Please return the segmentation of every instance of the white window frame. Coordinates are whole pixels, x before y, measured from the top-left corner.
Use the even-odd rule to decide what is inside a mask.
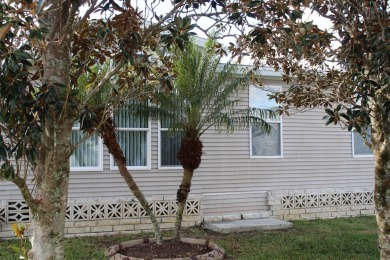
[[[101,138],[98,136],[98,166],[94,167],[71,167],[70,165],[70,171],[103,171],[103,144]],[[74,127],[72,127],[72,133],[73,131],[77,131],[81,132],[80,127],[78,126]],[[96,134],[97,135],[96,131],[94,134]]]
[[[280,126],[280,155],[260,156],[253,155],[252,142],[252,124],[250,125],[249,130],[249,137],[250,157],[252,159],[278,159],[283,158],[283,123],[282,116],[278,116],[278,118],[273,120],[266,120],[267,123],[278,123]],[[269,89],[272,89],[277,91],[281,91],[283,87],[274,85],[270,85],[266,87]],[[251,92],[250,88],[256,88],[255,86],[251,85],[250,85],[248,90],[249,103],[249,107],[252,107],[250,94]],[[266,88],[261,90],[266,91]]]
[[[161,127],[161,120],[159,120],[158,125],[158,169],[167,170],[169,170],[182,169],[182,165],[180,164],[176,166],[165,166],[161,165],[162,160],[161,157],[161,150],[162,146],[161,142],[162,140],[161,135],[161,131],[168,131],[169,128],[165,128]]]
[[[151,120],[152,119],[148,118],[148,128],[130,128],[118,127],[114,130],[119,131],[143,131],[147,132],[147,165],[145,166],[127,166],[126,168],[129,170],[151,170]],[[118,170],[118,166],[115,166],[113,157],[110,153],[110,170]]]
[[[355,131],[351,131],[352,150],[352,154],[353,158],[373,158],[374,156],[372,152],[371,150],[371,154],[355,154],[355,147],[354,134],[358,134],[360,135],[359,133]]]

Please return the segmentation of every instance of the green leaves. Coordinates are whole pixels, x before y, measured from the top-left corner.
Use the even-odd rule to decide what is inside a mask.
[[[237,67],[229,63],[224,66],[220,66],[220,59],[207,49],[207,46],[213,46],[213,42],[206,43],[206,49],[201,49],[193,45],[188,45],[184,52],[178,52],[174,58],[175,69],[177,76],[173,83],[172,89],[167,93],[159,92],[155,94],[151,108],[159,110],[159,117],[170,121],[170,131],[178,131],[183,132],[186,137],[198,138],[203,134],[205,130],[214,127],[220,132],[231,132],[237,129],[243,129],[248,128],[251,123],[255,124],[266,130],[270,130],[270,127],[265,120],[275,117],[275,113],[271,111],[244,109],[239,109],[235,106],[240,103],[240,99],[234,97],[238,90],[246,86],[249,80],[248,76],[237,77],[236,72]]]
[[[174,21],[167,27],[169,34],[163,34],[161,37],[161,42],[164,43],[169,49],[172,45],[176,45],[182,52],[184,49],[186,44],[190,41],[190,37],[194,35],[196,35],[196,33],[190,31],[195,28],[196,24],[192,24],[190,18],[186,17],[182,18],[183,17],[176,17]]]
[[[16,177],[14,167],[9,160],[7,160],[1,165],[0,170],[0,179],[5,179],[11,181]]]
[[[235,13],[234,13],[227,18],[230,20],[237,20],[241,15],[241,13],[237,12]]]
[[[368,127],[371,121],[369,113],[359,105],[354,106],[350,107],[346,107],[339,103],[335,109],[326,108],[325,111],[327,115],[322,118],[327,120],[325,125],[333,124],[335,125],[339,123],[346,126],[349,131],[355,130],[356,132],[360,133]],[[342,112],[344,110],[347,112]]]
[[[304,13],[300,10],[293,10],[290,14],[290,16],[291,20],[295,22],[298,19],[302,19],[302,14]]]

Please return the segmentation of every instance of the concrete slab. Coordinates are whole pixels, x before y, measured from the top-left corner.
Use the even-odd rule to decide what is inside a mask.
[[[292,223],[276,219],[270,218],[260,218],[258,219],[248,219],[231,221],[211,222],[205,222],[203,226],[206,229],[216,232],[223,233],[244,232],[248,231],[275,230],[280,230],[292,228]]]

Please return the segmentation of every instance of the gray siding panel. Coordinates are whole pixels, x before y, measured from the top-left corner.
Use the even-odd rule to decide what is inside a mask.
[[[228,135],[216,133],[212,128],[202,136],[204,147],[204,154],[200,168],[195,173],[191,193],[204,195],[203,203],[205,215],[227,214],[237,211],[243,212],[267,210],[265,192],[272,190],[297,189],[333,188],[342,187],[373,187],[373,158],[353,158],[351,133],[342,130],[337,126],[325,126],[324,112],[320,109],[282,118],[283,136],[283,158],[250,158],[250,141],[249,130],[239,131]],[[110,156],[104,148],[104,157],[103,172],[71,172],[69,196],[73,198],[123,196],[129,196],[130,192],[117,171],[110,171]],[[154,121],[151,132],[151,170],[131,171],[135,179],[147,195],[175,195],[181,178],[182,170],[178,169],[158,169],[158,124]],[[0,199],[7,199],[18,195],[18,191],[8,183],[0,182]],[[239,195],[247,192],[259,192],[262,196],[247,197]],[[241,95],[247,98],[249,92],[245,91]],[[225,197],[227,193],[234,193],[233,197]],[[242,106],[248,106],[247,99]]]
[[[268,210],[267,203],[267,192],[263,191],[264,192],[252,192],[230,193],[204,194],[203,197],[203,206],[204,216],[222,215],[237,214],[241,214],[255,212],[262,212]]]

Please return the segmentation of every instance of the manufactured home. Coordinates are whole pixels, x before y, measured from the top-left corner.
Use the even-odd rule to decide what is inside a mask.
[[[269,216],[285,220],[341,217],[374,214],[373,197],[373,156],[359,135],[341,129],[337,126],[325,126],[323,109],[315,109],[301,113],[296,113],[288,117],[283,116],[269,122],[274,130],[268,135],[254,127],[229,134],[219,133],[211,128],[202,136],[204,151],[202,163],[194,174],[193,183],[184,218],[184,226],[198,225],[205,221],[231,220]],[[83,235],[115,233],[133,233],[153,229],[148,218],[122,179],[111,157],[98,137],[93,137],[81,145],[71,158],[71,169],[66,229],[67,235]],[[180,139],[167,134],[167,126],[158,121],[133,118],[120,109],[115,117],[118,128],[118,138],[126,154],[128,167],[149,200],[163,230],[174,227],[176,208],[175,195],[182,177],[182,169],[176,157]],[[16,187],[8,182],[0,182],[0,237],[13,237],[10,224],[30,221],[31,216]],[[268,99],[266,90],[250,86],[239,93],[243,107],[274,108],[276,104]],[[280,74],[269,68],[263,68],[262,75],[268,90],[280,90],[289,87],[282,82]],[[72,137],[75,142],[81,138],[80,130],[75,126]]]

